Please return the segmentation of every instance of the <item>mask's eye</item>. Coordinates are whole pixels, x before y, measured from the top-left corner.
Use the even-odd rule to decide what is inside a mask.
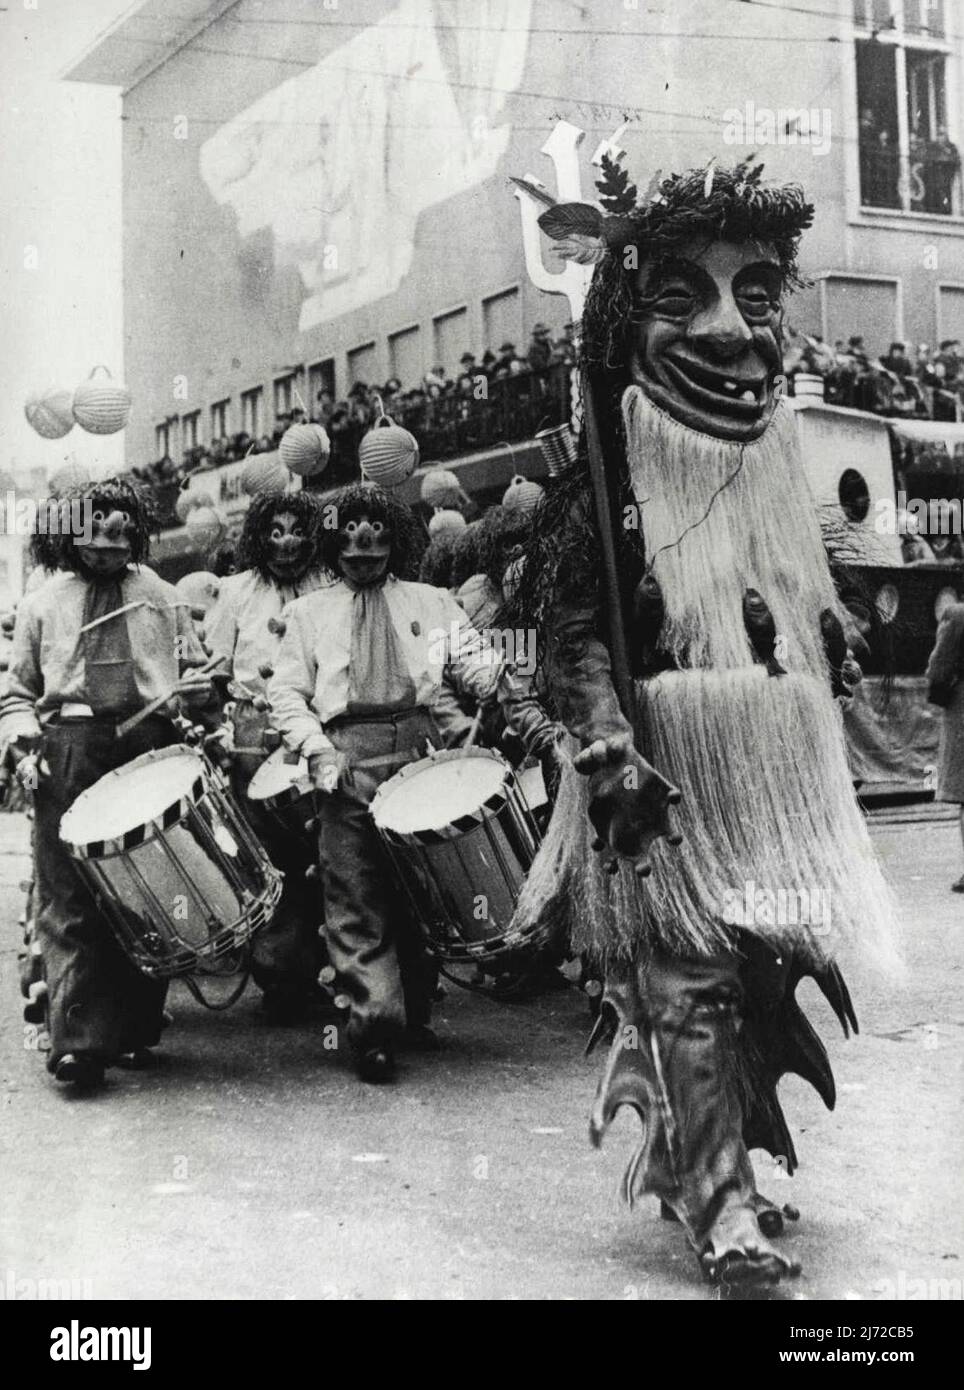
[[[98,508],[93,510],[91,515],[92,523],[100,525],[105,521],[106,515],[104,511]]]
[[[131,517],[129,513],[125,511],[121,511],[120,515],[121,515],[122,522],[125,528],[129,527],[131,523]]]
[[[648,307],[655,313],[670,317],[685,317],[692,313],[697,306],[697,296],[690,287],[682,283],[664,285],[650,298]]]
[[[289,533],[297,539],[304,539],[305,532],[302,526],[294,526]]]
[[[353,535],[358,531],[358,523],[354,521],[351,521],[346,524],[345,529],[346,534]]]
[[[759,321],[768,317],[774,312],[775,305],[772,297],[768,290],[762,285],[752,284],[740,288],[737,292],[737,298],[740,309],[746,319]]]
[[[379,521],[375,521],[371,523],[371,529],[374,535],[379,536],[382,534],[385,529],[383,523]]]

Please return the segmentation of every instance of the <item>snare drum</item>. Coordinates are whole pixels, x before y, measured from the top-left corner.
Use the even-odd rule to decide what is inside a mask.
[[[266,758],[252,778],[247,789],[247,798],[269,815],[287,832],[295,837],[309,852],[312,860],[316,857],[318,844],[313,797],[313,786],[306,757],[278,748]]]
[[[156,978],[180,976],[238,959],[251,937],[268,922],[281,894],[282,876],[273,868],[211,765],[196,750],[177,746],[146,753],[108,774],[78,796],[61,820],[60,837],[128,955],[143,973]]]
[[[541,945],[535,934],[509,931],[520,890],[539,844],[539,834],[510,764],[495,750],[475,748],[438,753],[407,766],[380,786],[371,805],[373,819],[424,934],[429,950],[444,963],[474,962],[487,966],[509,962],[523,950]]]

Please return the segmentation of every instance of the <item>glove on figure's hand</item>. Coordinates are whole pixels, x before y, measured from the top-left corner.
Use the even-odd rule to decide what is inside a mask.
[[[649,848],[656,839],[664,836],[671,845],[679,845],[682,839],[672,823],[670,807],[680,801],[680,792],[637,753],[629,735],[621,734],[593,741],[574,758],[574,766],[581,773],[590,777],[590,818],[598,837],[594,848],[606,849],[616,856],[631,861],[637,876],[644,878],[650,875]]]

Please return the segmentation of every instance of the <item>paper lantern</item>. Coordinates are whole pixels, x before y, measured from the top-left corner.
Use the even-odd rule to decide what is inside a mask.
[[[187,533],[198,548],[204,550],[212,548],[224,535],[226,528],[225,523],[220,513],[213,506],[203,505],[190,511],[185,524]]]
[[[48,477],[48,487],[50,495],[55,498],[63,497],[69,491],[86,487],[92,480],[90,471],[74,459],[69,458]]]
[[[461,531],[467,528],[466,518],[460,512],[450,509],[436,509],[428,524],[429,534],[433,537],[448,531]]]
[[[502,499],[502,504],[507,510],[528,515],[533,512],[544,495],[544,489],[537,483],[527,479],[519,474],[511,479]]]
[[[217,576],[210,572],[201,570],[184,575],[176,582],[175,587],[181,597],[191,605],[192,609],[198,609],[206,613],[217,598],[220,582]]]
[[[311,477],[321,473],[327,465],[330,453],[330,443],[326,430],[318,424],[295,424],[286,429],[280,444],[280,460],[290,472],[302,477]]]
[[[247,459],[241,474],[241,486],[246,495],[252,497],[266,493],[284,493],[290,482],[290,473],[277,454],[273,453],[269,456],[253,454]]]
[[[78,387],[73,397],[73,417],[86,432],[101,435],[113,434],[124,428],[128,422],[131,406],[131,395],[126,386],[113,380],[107,367],[99,366],[93,369],[89,378]],[[102,371],[107,375],[102,379],[96,379],[97,371]]]
[[[40,395],[36,394],[29,397],[25,405],[25,414],[28,421],[37,433],[46,439],[59,439],[67,435],[73,427],[75,422],[72,411],[72,393],[66,390],[51,389]]]
[[[431,469],[422,476],[420,495],[422,502],[427,506],[434,508],[456,507],[464,495],[457,476],[451,471],[444,469]]]
[[[400,485],[411,476],[418,464],[419,450],[416,439],[409,431],[398,425],[387,415],[382,415],[371,429],[363,437],[359,446],[359,461],[363,476],[377,485],[389,489]]]
[[[192,491],[184,489],[180,491],[175,502],[175,515],[182,524],[186,522],[190,513],[194,510],[201,507],[213,508],[214,500],[208,492],[200,490]]]

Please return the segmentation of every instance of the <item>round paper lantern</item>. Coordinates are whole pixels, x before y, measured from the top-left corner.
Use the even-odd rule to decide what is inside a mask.
[[[444,532],[450,531],[454,532],[465,530],[467,526],[466,518],[460,512],[450,509],[437,509],[429,521],[428,526],[429,534],[434,537]]]
[[[68,434],[75,424],[72,409],[72,394],[66,390],[51,389],[40,395],[35,394],[29,397],[25,405],[25,414],[28,421],[37,433],[46,439],[59,439]]]
[[[217,597],[220,581],[212,572],[202,570],[190,573],[181,577],[175,584],[176,589],[183,599],[191,605],[192,609],[202,610],[204,614],[209,610]]]
[[[528,515],[533,512],[544,495],[544,489],[537,483],[527,479],[520,475],[516,475],[511,480],[502,499],[502,504],[507,510]]]
[[[455,508],[464,495],[456,475],[447,469],[431,469],[422,476],[420,495],[422,503],[433,508]]]
[[[290,472],[302,477],[314,476],[322,472],[327,465],[330,453],[330,443],[326,430],[318,424],[295,424],[286,429],[280,444],[280,460]]]
[[[185,524],[187,533],[198,548],[204,550],[212,548],[224,535],[226,527],[223,518],[213,506],[203,505],[190,511]]]
[[[89,470],[74,459],[69,458],[48,477],[48,489],[52,497],[58,498],[72,490],[86,487],[92,480]]]
[[[176,500],[174,510],[178,519],[182,524],[186,522],[190,513],[199,507],[214,508],[214,498],[206,491],[199,490],[193,491],[185,489],[180,491]]]
[[[416,439],[409,431],[398,425],[387,415],[382,415],[371,429],[363,437],[359,446],[359,460],[363,476],[381,487],[390,488],[399,486],[411,476],[418,464],[419,450]]]
[[[246,461],[241,474],[241,486],[246,495],[252,497],[265,493],[283,493],[289,485],[290,475],[288,470],[276,453],[269,456],[253,454]]]
[[[131,395],[126,386],[113,380],[107,368],[100,366],[94,368],[89,378],[78,387],[73,398],[73,416],[77,423],[88,432],[101,435],[113,434],[124,428],[128,422],[131,406]],[[103,371],[106,375],[101,379],[96,378],[97,371]]]

